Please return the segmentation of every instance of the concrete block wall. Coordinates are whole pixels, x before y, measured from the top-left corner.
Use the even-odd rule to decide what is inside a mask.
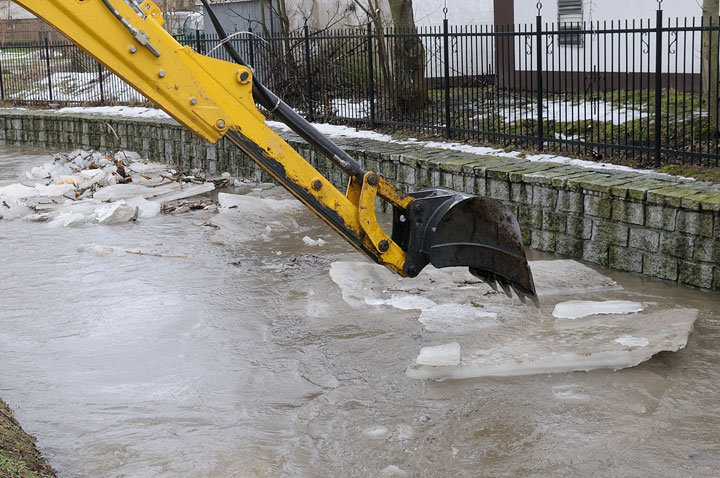
[[[601,168],[591,169],[559,163],[531,162],[522,159],[479,155],[451,150],[426,148],[416,144],[385,143],[360,139],[345,138],[336,141],[368,170],[378,171],[406,192],[429,186],[445,186],[468,193],[493,197],[506,203],[518,218],[525,244],[533,249],[560,254],[618,270],[627,271],[708,289],[720,290],[720,186],[665,176]],[[25,144],[62,152],[79,148],[104,150],[131,149],[156,161],[170,162],[181,168],[201,168],[214,172],[228,171],[239,176],[262,178],[262,173],[244,154],[225,141],[213,146],[196,138],[172,120],[127,118],[91,115],[61,115],[51,111],[0,110],[0,144]],[[342,189],[348,179],[325,158],[320,157],[300,139],[290,134],[282,134],[309,162]]]

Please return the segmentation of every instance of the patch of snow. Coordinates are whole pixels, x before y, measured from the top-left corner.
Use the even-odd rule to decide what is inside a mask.
[[[643,305],[637,302],[616,300],[602,301],[590,301],[572,300],[556,304],[552,314],[554,317],[564,319],[576,319],[596,315],[619,314],[628,314],[640,312],[644,309]]]
[[[313,123],[314,127],[329,138],[356,138],[405,145],[464,152],[482,155],[513,158],[522,158],[532,162],[547,162],[570,165],[597,170],[632,172],[643,174],[652,174],[669,177],[674,176],[664,173],[660,173],[650,170],[635,169],[627,166],[605,163],[601,163],[562,156],[549,154],[525,155],[517,150],[509,152],[502,149],[474,146],[456,142],[422,141],[412,138],[405,140],[395,140],[389,135],[367,130],[362,130],[352,127],[319,123]],[[147,118],[156,118],[165,119],[170,117],[161,110],[152,108],[116,106],[114,107],[77,107],[49,110],[58,113],[75,113]],[[291,131],[289,127],[283,123],[274,121],[265,121],[268,126],[278,131]],[[678,177],[686,181],[694,181],[694,178]]]
[[[58,109],[53,111],[58,114],[80,114],[101,115],[153,119],[170,119],[170,116],[162,110],[156,108],[125,106],[98,106],[96,107],[67,107]]]
[[[32,84],[28,90],[16,93],[16,99],[30,101],[47,101],[51,100],[47,86],[49,81],[53,85],[52,92],[52,101],[74,101],[99,102],[102,98],[106,101],[121,101],[140,102],[147,101],[145,97],[115,75],[108,71],[103,74],[102,86],[97,72],[54,72],[50,77]]]
[[[545,120],[563,123],[582,121],[590,121],[609,122],[615,125],[621,125],[628,122],[648,117],[650,113],[629,108],[620,107],[604,101],[592,102],[582,101],[576,102],[557,99],[552,101],[547,101],[543,106],[543,116]],[[534,102],[500,109],[498,115],[503,118],[506,123],[513,123],[517,121],[537,119],[537,106]]]
[[[339,118],[362,119],[370,117],[370,102],[366,101],[356,102],[348,99],[336,98],[331,100],[331,106],[333,111],[332,115]]]

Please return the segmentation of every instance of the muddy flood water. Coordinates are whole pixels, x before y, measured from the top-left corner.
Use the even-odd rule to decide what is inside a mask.
[[[398,280],[375,267],[281,190],[247,191],[251,196],[231,199],[225,215],[207,211],[192,211],[113,225],[89,224],[61,228],[24,220],[0,220],[0,394],[61,477],[398,476],[717,476],[720,472],[720,295],[532,253],[531,257],[542,304],[540,311],[500,296],[454,272],[429,271],[415,282]],[[47,152],[7,148],[0,151],[0,186],[23,179],[25,171],[48,160]],[[555,306],[576,299],[631,308],[577,319],[571,302],[567,318],[553,317]],[[644,351],[682,346],[678,352],[662,352],[645,361]]]

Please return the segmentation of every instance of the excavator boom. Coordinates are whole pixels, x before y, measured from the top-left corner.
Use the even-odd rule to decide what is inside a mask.
[[[163,28],[164,20],[160,8],[150,0],[12,0],[44,20],[199,137],[214,143],[224,138],[238,147],[271,176],[351,244],[373,260],[404,276],[415,277],[429,262],[437,267],[468,266],[471,273],[493,285],[498,282],[508,294],[512,288],[521,299],[528,297],[537,303],[534,284],[525,256],[517,221],[502,203],[488,198],[472,197],[442,188],[432,188],[404,195],[376,172],[366,170],[260,83],[229,44],[224,45],[236,63],[210,58],[181,45]],[[288,125],[347,174],[349,182],[346,192],[341,192],[268,126],[256,103]],[[386,234],[379,225],[374,212],[377,197],[393,205],[395,216],[392,235]],[[222,38],[223,29],[211,13],[211,18]]]

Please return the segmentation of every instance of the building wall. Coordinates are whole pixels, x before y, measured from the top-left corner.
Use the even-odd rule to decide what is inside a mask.
[[[424,26],[438,26],[442,24],[444,17],[443,9],[446,4],[448,9],[447,17],[451,25],[489,25],[494,23],[494,15],[493,0],[444,0],[414,0],[413,4],[416,24]]]
[[[658,5],[655,0],[583,0],[583,13],[584,21],[604,21],[634,19],[639,23],[640,19],[654,21]],[[666,18],[701,16],[701,0],[663,0],[662,7]],[[534,23],[537,12],[537,0],[513,0],[515,5],[515,24]],[[558,0],[543,0],[542,5],[542,15],[546,22],[557,22],[558,8]]]
[[[638,33],[617,35],[608,34],[586,35],[583,47],[558,45],[557,36],[551,49],[554,53],[547,61],[558,71],[570,71],[625,72],[632,71],[655,72],[655,35],[653,31],[649,36]],[[594,29],[613,30],[637,27],[647,28],[656,26],[657,1],[652,0],[585,0],[583,4],[583,21],[587,30]],[[663,73],[700,73],[700,56],[701,40],[699,31],[694,33],[679,34],[671,53],[666,32],[661,46],[663,58]],[[687,17],[687,25],[692,25],[693,19],[699,24],[701,13],[700,0],[665,0],[662,4],[664,27],[670,21],[672,26],[683,26]],[[535,31],[537,11],[537,0],[515,0],[515,23],[519,31]],[[534,51],[526,47],[524,38],[517,38],[515,44],[515,64],[518,71],[534,70]],[[557,0],[545,0],[541,12],[544,30],[557,30],[558,13]]]

